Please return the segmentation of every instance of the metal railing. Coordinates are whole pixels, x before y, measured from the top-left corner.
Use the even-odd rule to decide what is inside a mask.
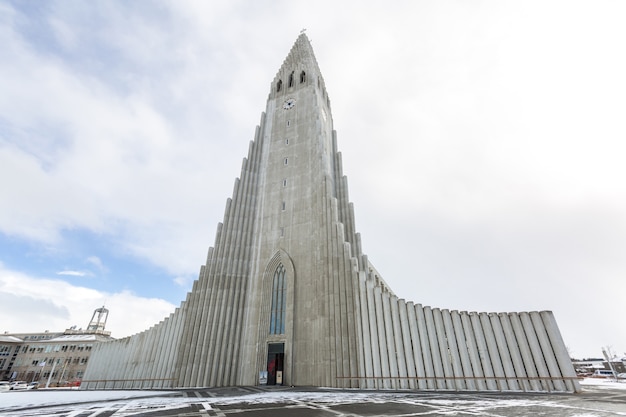
[[[486,391],[542,392],[576,392],[576,383],[573,390],[567,389],[567,381],[577,381],[579,377],[567,377],[563,376],[559,377],[491,377],[485,376],[479,377],[457,376],[401,377],[397,376],[391,377],[364,377],[360,376],[358,377],[336,377],[337,380],[357,381],[358,387],[365,389],[391,389],[430,390],[469,391],[479,391],[479,388],[471,389],[467,388],[467,382],[472,381],[475,385],[480,382],[487,386],[489,381],[493,381],[496,385],[496,389],[487,389]],[[565,390],[559,390],[554,387],[554,382],[560,382],[564,384],[566,388]],[[537,381],[542,389],[533,389],[533,386],[537,387]],[[511,385],[519,387],[518,389],[510,388]],[[466,387],[462,388],[458,382],[462,383]],[[441,387],[442,383],[437,381],[443,381],[443,387]]]
[[[153,379],[109,379],[83,380],[81,383],[81,389],[86,390],[129,389],[129,390],[136,389],[170,389],[174,388],[174,384],[175,378],[155,378]]]

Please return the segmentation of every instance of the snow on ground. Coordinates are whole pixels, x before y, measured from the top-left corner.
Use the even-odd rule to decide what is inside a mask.
[[[28,407],[35,407],[56,405],[63,404],[70,404],[130,399],[142,397],[161,396],[171,394],[171,392],[155,391],[94,391],[43,389],[37,390],[29,390],[11,391],[0,393],[0,410]]]
[[[626,380],[620,379],[622,380],[617,380],[610,378],[586,378],[582,380],[581,379],[580,383],[583,389],[590,387],[599,388],[622,389],[626,390]]]
[[[11,391],[0,394],[0,411],[9,411],[27,407],[36,407],[83,403],[132,400],[135,404],[142,403],[153,405],[163,405],[168,404],[170,408],[180,408],[191,402],[197,402],[198,398],[188,398],[180,397],[178,392],[174,391],[94,391],[41,389],[34,391]],[[289,391],[272,391],[263,393],[222,397],[202,398],[204,402],[223,405],[242,404],[264,404],[282,402],[305,401],[314,401],[320,403],[338,403],[347,404],[363,402],[383,402],[391,400],[401,400],[412,394],[408,392],[404,392],[322,391],[301,392]],[[626,381],[619,382],[607,379],[589,379],[580,380],[583,390],[614,389],[621,389],[626,390]],[[496,402],[502,406],[527,406],[537,403],[546,404],[546,400],[538,400],[533,398],[497,399],[492,398],[489,402]],[[442,393],[442,399],[429,398],[430,403],[451,404],[457,400],[444,397],[446,393]],[[461,400],[467,403],[467,398]]]

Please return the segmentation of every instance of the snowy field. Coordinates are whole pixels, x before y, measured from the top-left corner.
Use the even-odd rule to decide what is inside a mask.
[[[59,410],[75,409],[76,414],[88,409],[99,410],[95,415],[107,410],[115,410],[113,416],[124,416],[139,415],[149,409],[170,410],[182,409],[192,403],[201,403],[207,410],[216,405],[221,406],[287,403],[345,404],[403,402],[408,404],[417,403],[454,410],[450,415],[456,415],[458,411],[463,415],[492,415],[493,410],[513,409],[528,410],[538,407],[555,411],[547,415],[559,416],[563,415],[580,417],[611,416],[626,416],[626,402],[609,411],[595,412],[593,408],[581,409],[573,414],[571,405],[564,406],[559,398],[529,395],[520,397],[504,394],[499,398],[492,394],[488,397],[482,398],[478,395],[456,395],[452,393],[431,393],[426,397],[404,392],[322,391],[301,392],[288,390],[284,391],[266,391],[252,394],[199,398],[193,396],[183,396],[180,391],[100,391],[52,390],[12,391],[0,394],[0,417],[45,416],[59,415]],[[626,382],[619,382],[596,379],[586,379],[580,382],[585,392],[595,392],[623,390],[626,395]],[[562,396],[564,401],[574,396]],[[560,413],[566,408],[570,410],[566,414]]]

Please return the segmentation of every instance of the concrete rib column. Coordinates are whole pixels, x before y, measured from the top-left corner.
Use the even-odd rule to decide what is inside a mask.
[[[406,366],[406,375],[408,378],[408,388],[415,389],[416,385],[415,381],[416,373],[413,345],[412,340],[415,340],[419,344],[418,339],[413,339],[413,333],[410,329],[409,312],[413,309],[413,317],[415,317],[414,310],[414,306],[412,302],[407,303],[403,299],[398,300],[398,305],[402,338],[402,342],[404,353],[404,358]],[[415,330],[415,337],[417,337],[417,333]]]
[[[345,291],[344,302],[342,309],[345,318],[344,322],[345,340],[344,372],[351,378],[359,374],[358,361],[358,348],[357,339],[362,333],[356,333],[358,320],[358,312],[354,310],[355,302],[355,296],[358,297],[358,287],[357,260],[351,257],[351,246],[347,241],[344,245],[344,268],[345,273],[343,279]],[[348,379],[348,388],[356,388],[359,386],[357,380]]]
[[[425,374],[422,356],[422,343],[417,322],[416,310],[417,306],[412,302],[408,302],[406,306],[407,310],[407,314],[410,340],[409,341],[412,347],[412,358],[414,365],[414,371],[416,379],[411,387],[423,390],[426,389],[427,385],[425,378],[424,380]]]
[[[508,385],[505,379],[504,380],[505,375],[498,349],[493,328],[489,317],[492,313],[480,313],[480,318],[487,346],[491,360],[491,365],[498,385],[500,390],[508,390]]]
[[[162,323],[161,321],[151,329],[147,336],[146,347],[144,354],[144,360],[138,377],[140,381],[138,385],[140,389],[149,388],[153,381],[150,381],[150,377],[154,367],[156,358],[156,350],[158,346],[158,342],[157,342]]]
[[[487,390],[497,391],[499,386],[494,378],[494,372],[491,364],[491,360],[485,336],[481,322],[479,313],[470,313],[470,319],[476,340],[477,347],[481,364],[485,378]]]
[[[359,285],[360,301],[359,305],[361,314],[362,340],[362,347],[361,349],[363,357],[362,361],[363,365],[363,369],[361,375],[366,377],[365,379],[360,381],[360,388],[372,388],[371,379],[374,375],[372,360],[372,352],[371,347],[374,342],[373,341],[370,332],[370,325],[369,305],[367,293],[366,275],[364,271],[359,271]]]
[[[161,388],[172,388],[168,385],[171,382],[164,380],[173,376],[168,374],[168,370],[172,368],[169,366],[170,360],[170,356],[172,352],[173,348],[172,344],[175,332],[175,328],[178,316],[181,310],[177,308],[174,313],[169,316],[165,330],[165,334],[162,346],[160,358],[158,366],[156,370],[156,377],[161,378],[162,380],[158,387]]]
[[[466,390],[465,380],[461,379],[464,376],[463,369],[460,358],[460,354],[454,327],[452,320],[452,315],[450,311],[446,309],[441,311],[445,333],[445,338],[447,342],[449,360],[451,365],[453,379],[451,382],[455,390]]]
[[[220,250],[211,247],[208,252],[206,265],[201,267],[198,279],[192,292],[193,296],[189,297],[189,301],[186,315],[187,319],[183,329],[187,333],[193,333],[193,335],[185,337],[189,345],[185,345],[181,351],[182,359],[180,378],[182,386],[192,386],[200,384],[191,385],[191,381],[203,381],[206,370],[206,366],[200,361],[196,361],[196,357],[205,358],[207,346],[206,339],[207,326],[206,318],[212,307],[212,303],[207,302],[210,298],[212,284],[213,286],[215,269],[217,262],[216,257]],[[216,240],[216,245],[222,240],[222,228],[220,225],[220,232]],[[192,365],[195,360],[195,366]]]
[[[216,386],[226,386],[225,380],[226,368],[230,366],[230,360],[226,359],[232,351],[233,346],[229,342],[231,336],[234,332],[233,327],[235,323],[233,318],[236,314],[237,300],[237,296],[240,289],[240,279],[235,275],[227,275],[228,284],[224,292],[224,297],[225,311],[221,321],[221,333],[218,337],[220,348],[217,356],[215,356],[217,361]]]
[[[397,389],[398,378],[399,374],[398,371],[397,352],[396,354],[395,337],[393,327],[391,309],[391,305],[393,301],[389,292],[385,291],[382,294],[384,318],[385,334],[385,341],[387,345],[387,350],[389,365],[389,374],[390,378],[389,382],[392,389]]]
[[[436,389],[438,385],[435,379],[432,378],[436,376],[434,367],[434,363],[430,348],[430,337],[426,323],[426,319],[425,308],[420,304],[415,304],[415,310],[417,322],[417,326],[419,333],[419,340],[423,358],[416,358],[416,361],[421,361],[426,378],[426,389]],[[425,389],[422,387],[424,381],[420,379],[419,383],[420,389]],[[419,366],[418,369],[417,367],[419,377]],[[428,311],[430,315],[430,307]]]
[[[195,351],[198,345],[198,338],[202,336],[203,326],[200,326],[201,314],[201,309],[206,308],[206,304],[200,302],[201,297],[205,295],[205,288],[208,283],[207,270],[213,262],[211,257],[211,264],[207,263],[207,267],[202,267],[198,280],[193,283],[192,290],[188,295],[185,308],[187,320],[184,326],[183,332],[180,344],[180,356],[177,361],[176,367],[179,371],[178,373],[179,377],[178,386],[191,386],[192,371],[195,369],[191,366],[195,363]],[[222,234],[222,224],[220,223],[217,228],[217,233],[216,242]],[[210,247],[209,254],[211,255],[216,252]]]
[[[469,357],[469,352],[466,337],[461,319],[461,313],[455,310],[450,312],[452,322],[452,326],[454,330],[456,342],[460,363],[461,361],[460,376],[468,378],[463,381],[465,384],[464,389],[472,391],[476,391],[476,385],[474,379],[473,380],[474,375],[472,370],[471,361]]]
[[[475,384],[475,389],[482,391],[488,390],[485,383],[481,360],[476,342],[476,339],[470,318],[470,313],[462,312],[460,318],[462,324],[468,351],[468,354],[471,365],[473,379],[471,384]],[[468,381],[468,388],[472,389],[469,383]]]
[[[378,388],[390,389],[389,379],[390,377],[389,357],[386,340],[387,336],[385,331],[384,318],[384,310],[382,298],[382,291],[380,286],[376,286],[374,289],[376,312],[376,319],[378,334],[378,342],[380,353],[381,371],[382,383]]]
[[[536,331],[530,317],[530,314],[526,312],[522,312],[520,315],[520,319],[527,338],[530,350],[532,355],[532,359],[537,371],[537,376],[542,387],[542,390],[552,391],[554,390],[546,364],[537,336]]]
[[[507,378],[506,382],[509,390],[517,391],[520,390],[519,385],[515,377],[515,371],[512,362],[509,349],[507,345],[506,339],[500,320],[500,316],[495,313],[489,314],[489,315],[497,346],[500,359],[504,372],[504,374]]]
[[[165,354],[162,365],[161,374],[169,380],[163,382],[163,387],[173,388],[177,386],[178,376],[176,367],[175,367],[179,351],[179,342],[182,332],[181,322],[184,322],[184,303],[181,303],[181,306],[175,310],[172,316],[172,322],[164,350]]]
[[[198,334],[195,343],[200,344],[196,348],[196,353],[192,359],[197,362],[193,368],[194,372],[189,372],[184,386],[210,386],[210,378],[212,369],[216,362],[213,359],[214,350],[216,341],[214,333],[217,325],[217,311],[221,304],[218,299],[221,294],[218,289],[221,279],[219,275],[219,258],[223,256],[223,244],[221,243],[214,250],[214,255],[206,276],[206,288],[201,295],[203,307],[202,312],[194,312],[196,317],[191,331]]]
[[[380,336],[378,332],[378,328],[376,308],[376,296],[373,279],[370,276],[367,281],[367,289],[368,311],[371,339],[372,342],[370,347],[372,356],[373,372],[374,379],[370,379],[369,388],[379,388],[378,383],[376,378],[382,376],[382,370],[381,363],[382,363],[379,345]]]
[[[536,367],[525,331],[521,321],[519,313],[510,313],[509,317],[517,343],[526,373],[530,387],[530,390],[535,391],[541,391],[542,389],[541,384],[538,379],[538,375]]]
[[[445,374],[439,344],[439,336],[437,327],[434,320],[434,310],[427,306],[424,309],[424,313],[430,349],[435,377],[435,384],[438,389],[446,389],[446,382],[444,379]]]
[[[161,333],[157,341],[155,360],[152,370],[149,377],[152,381],[151,387],[157,389],[162,388],[162,380],[164,377],[162,370],[166,353],[165,349],[169,341],[169,332],[171,325],[173,315],[172,314],[163,320],[160,331]]]
[[[248,282],[247,278],[249,274],[248,265],[241,259],[249,259],[250,254],[250,250],[254,226],[253,216],[251,211],[256,201],[256,182],[259,162],[260,146],[256,146],[257,142],[252,142],[249,147],[248,157],[248,161],[242,170],[243,190],[242,215],[244,219],[241,233],[243,237],[238,248],[242,253],[236,257],[237,267],[235,272],[240,285],[236,307],[236,313],[233,332],[230,342],[229,354],[226,360],[229,365],[226,374],[226,385],[237,385],[238,368],[242,361],[240,354],[242,324],[244,317],[244,308],[246,301]]]
[[[124,347],[124,353],[123,360],[117,363],[113,362],[114,370],[111,374],[113,381],[111,383],[111,389],[121,389],[125,388],[125,380],[129,378],[129,376],[132,371],[132,358],[135,352],[134,347],[139,334],[136,334],[127,339],[127,343]]]
[[[445,327],[443,322],[442,311],[438,308],[433,308],[432,311],[434,323],[437,335],[437,340],[439,347],[439,355],[442,365],[445,378],[445,385],[447,389],[454,390],[456,389],[456,385],[454,379],[453,380],[454,375],[451,364],[450,355],[450,349],[448,345],[447,337]]]
[[[198,357],[197,360],[206,371],[204,381],[201,380],[193,381],[194,386],[204,385],[213,387],[220,386],[217,376],[219,367],[218,358],[223,342],[221,339],[223,328],[226,324],[224,320],[226,305],[230,300],[228,298],[228,276],[224,276],[224,272],[220,266],[216,274],[216,279],[213,285],[211,292],[215,294],[211,298],[213,301],[213,307],[210,311],[210,326],[207,331],[209,345],[206,357]]]
[[[327,272],[329,279],[329,286],[330,290],[326,293],[329,298],[329,314],[328,319],[330,348],[327,352],[329,368],[324,376],[330,379],[327,383],[329,386],[336,387],[338,382],[337,376],[341,376],[340,370],[342,366],[341,355],[341,340],[339,336],[339,330],[341,326],[340,303],[338,299],[340,291],[339,286],[337,259],[337,237],[336,216],[338,212],[336,199],[330,197],[330,192],[327,187],[326,191],[330,201],[328,218],[333,220],[330,227],[330,236],[328,248],[328,257]],[[317,351],[317,358],[322,359],[323,350]]]
[[[241,224],[240,207],[242,189],[240,180],[236,180],[233,192],[233,202],[229,208],[225,222],[227,222],[224,246],[224,254],[219,260],[218,278],[219,286],[215,289],[217,293],[217,301],[219,305],[215,319],[211,340],[214,348],[212,354],[205,358],[197,358],[206,369],[210,364],[210,379],[209,386],[223,386],[222,373],[224,364],[222,354],[226,347],[225,338],[231,324],[228,314],[231,310],[233,301],[233,278],[231,267],[235,246],[239,244],[238,237],[239,228]],[[193,385],[200,386],[200,380],[196,380]],[[244,168],[247,161],[243,160]]]
[[[198,313],[198,317],[193,328],[193,332],[198,334],[198,337],[193,339],[193,344],[200,344],[200,350],[196,349],[192,357],[194,362],[192,366],[193,372],[186,386],[216,386],[217,359],[222,342],[219,338],[220,332],[225,324],[223,320],[224,305],[226,301],[224,288],[228,288],[227,265],[228,256],[232,249],[233,231],[236,220],[233,199],[228,199],[225,210],[222,233],[219,240],[216,244],[209,277],[211,278],[207,285],[201,301],[203,308]],[[240,179],[236,179],[232,196],[236,199],[239,192]]]
[[[359,296],[358,279],[358,259],[350,257],[350,244],[346,243],[343,245],[346,249],[344,256],[346,260],[346,272],[345,277],[346,293],[344,312],[346,316],[347,332],[347,348],[348,354],[346,358],[347,362],[349,375],[351,378],[360,374],[359,359],[359,346],[358,341],[362,334],[360,331],[360,311],[355,310],[355,303]],[[358,380],[349,379],[349,388],[359,388],[360,385]]]
[[[240,353],[242,325],[245,307],[247,300],[247,295],[248,281],[247,276],[243,276],[240,278],[241,282],[241,288],[237,302],[237,316],[235,322],[235,326],[233,338],[231,344],[232,348],[231,349],[232,353],[230,359],[230,363],[229,372],[227,380],[227,386],[234,386],[243,383],[237,381],[238,370],[241,363],[241,358]],[[289,378],[293,377],[292,372],[290,372]]]
[[[523,391],[528,391],[530,387],[523,361],[510,319],[508,313],[500,313],[499,315],[502,328],[504,333],[515,374],[517,378],[518,383]]]
[[[166,325],[166,321],[162,320],[156,327],[156,331],[153,336],[153,341],[154,345],[152,348],[152,362],[149,367],[148,371],[144,373],[145,383],[141,385],[148,387],[151,389],[155,389],[159,378],[156,374],[160,358],[160,350],[164,341],[164,329]]]
[[[124,347],[125,355],[123,356],[123,360],[114,365],[114,372],[112,372],[112,377],[115,381],[112,382],[111,389],[122,389],[126,388],[124,384],[124,380],[128,379],[132,371],[132,358],[134,354],[134,347],[136,339],[139,337],[139,334],[134,334],[133,336],[129,337],[125,346]]]
[[[545,328],[539,312],[530,312],[530,316],[534,326],[541,347],[541,351],[545,359],[546,363],[554,388],[558,391],[567,391],[564,382],[560,377],[562,377],[558,364]]]
[[[225,379],[229,374],[233,351],[232,338],[235,331],[237,312],[237,304],[241,282],[238,267],[239,252],[246,247],[244,229],[247,217],[245,212],[247,208],[248,190],[250,176],[248,170],[251,163],[245,157],[242,163],[241,179],[237,184],[233,193],[234,209],[227,247],[226,257],[227,261],[222,264],[222,270],[220,275],[224,276],[225,284],[222,290],[223,294],[221,301],[225,305],[224,314],[220,319],[219,331],[217,338],[219,348],[214,357],[217,363],[215,375],[215,386],[222,386],[228,385]]]
[[[150,330],[147,330],[138,334],[137,334],[133,341],[132,354],[132,359],[131,364],[130,371],[127,375],[123,388],[128,389],[133,389],[138,388],[137,383],[137,378],[139,373],[139,369],[142,364],[141,359],[143,355],[143,350],[145,347],[145,334]]]
[[[540,315],[542,319],[551,344],[555,353],[557,362],[563,376],[570,379],[564,381],[568,391],[575,392],[580,392],[581,390],[575,371],[561,335],[554,317],[553,313],[549,311],[541,311]]]
[[[102,370],[102,374],[97,378],[100,379],[109,380],[117,377],[116,372],[116,367],[121,363],[126,363],[125,357],[128,352],[126,347],[130,337],[107,343],[103,350],[103,355],[105,356],[104,365],[106,365]],[[109,382],[104,382],[100,388],[105,389],[113,388]],[[118,354],[120,358],[117,362],[113,362],[114,353]]]
[[[404,304],[404,300],[399,300],[394,294],[390,298],[391,314],[396,357],[399,388],[404,389],[408,389],[407,372],[407,366],[405,356],[405,352],[400,321],[399,302]]]

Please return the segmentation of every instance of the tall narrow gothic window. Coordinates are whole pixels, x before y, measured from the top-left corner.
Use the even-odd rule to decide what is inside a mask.
[[[285,330],[285,316],[286,308],[285,304],[286,298],[286,272],[284,267],[281,263],[275,271],[273,279],[271,305],[270,328],[269,334],[284,334]]]
[[[293,87],[294,85],[294,72],[292,72],[289,77],[288,87]]]
[[[306,80],[306,76],[305,71],[302,71],[300,74],[300,83],[304,83]]]
[[[277,86],[276,91],[279,92],[281,91],[282,85],[282,80],[279,80],[277,84]]]

